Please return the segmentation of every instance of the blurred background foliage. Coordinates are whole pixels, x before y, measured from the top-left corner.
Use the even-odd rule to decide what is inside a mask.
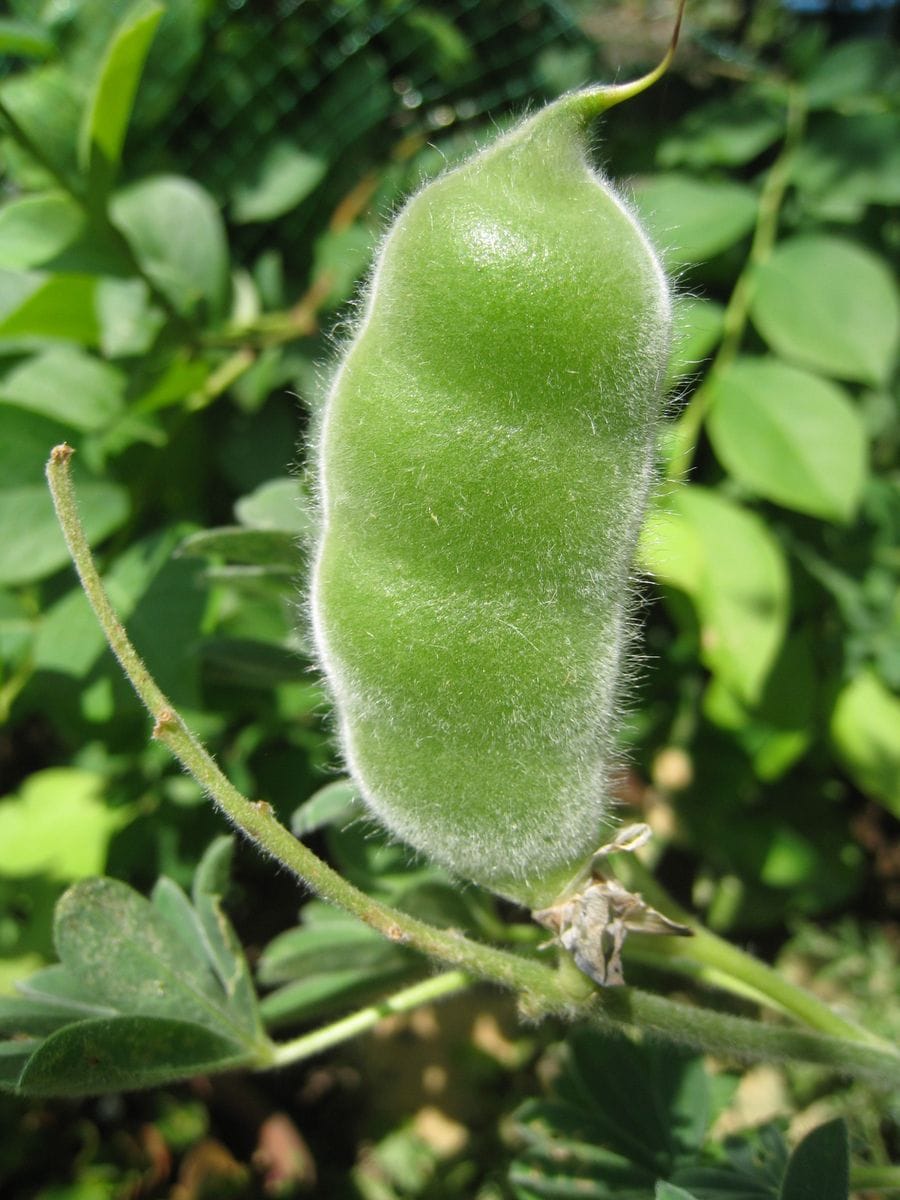
[[[310,663],[300,595],[312,522],[303,451],[359,286],[389,217],[409,190],[483,141],[524,108],[589,80],[632,77],[662,56],[674,6],[661,2],[170,0],[164,7],[111,0],[11,0],[0,25],[0,993],[53,958],[52,907],[69,883],[106,872],[146,892],[161,873],[186,886],[220,825],[198,789],[149,738],[145,716],[115,667],[73,577],[42,478],[49,447],[65,439],[75,446],[79,501],[110,592],[150,668],[246,795],[267,798],[286,820],[336,774],[325,698]],[[622,814],[654,825],[659,876],[714,929],[744,941],[895,1038],[900,894],[900,659],[897,353],[900,305],[891,268],[900,247],[900,76],[892,8],[693,0],[675,67],[660,86],[609,116],[597,138],[597,161],[635,202],[680,284],[660,491],[641,550],[646,651],[623,736]],[[505,1002],[480,993],[395,1030],[411,1065],[401,1070],[380,1038],[291,1076],[220,1082],[78,1106],[1,1101],[0,1178],[5,1194],[71,1200],[132,1195],[270,1194],[311,1192],[369,1198],[570,1195],[534,1181],[534,1160],[505,1169],[531,1118],[510,1114],[558,1071],[558,1029],[520,1030]],[[241,848],[230,910],[265,988],[264,1016],[275,1027],[335,1014],[424,968],[353,926],[335,932],[312,905],[297,933],[297,889]],[[353,798],[332,793],[294,819],[351,879],[428,917],[494,937],[509,936],[511,913],[471,890],[460,893],[366,829],[341,820]],[[877,1101],[830,1081],[771,1070],[717,1088],[730,1128],[845,1113],[861,1157],[878,1166],[898,1155],[897,1099]],[[616,1195],[603,1172],[585,1195]],[[59,1155],[52,1165],[37,1149],[51,1135]]]

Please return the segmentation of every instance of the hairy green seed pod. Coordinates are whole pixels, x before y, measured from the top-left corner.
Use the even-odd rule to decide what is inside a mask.
[[[322,524],[312,581],[311,614],[318,655],[335,700],[345,760],[370,809],[390,831],[452,872],[536,908],[554,901],[599,844],[609,812],[608,776],[634,548],[652,474],[654,437],[670,335],[670,291],[656,256],[633,215],[588,162],[588,124],[596,113],[647,85],[658,72],[637,84],[572,93],[531,116],[487,148],[421,189],[399,213],[381,247],[362,316],[327,398],[316,447]]]

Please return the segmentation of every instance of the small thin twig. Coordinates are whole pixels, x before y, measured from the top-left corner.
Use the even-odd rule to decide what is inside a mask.
[[[788,91],[785,137],[780,152],[767,173],[760,195],[755,228],[747,261],[734,286],[723,316],[723,335],[708,372],[675,425],[673,448],[666,477],[671,481],[685,480],[691,468],[701,428],[708,412],[716,383],[721,373],[732,363],[739,352],[749,317],[756,271],[771,255],[776,240],[781,209],[790,181],[793,162],[805,128],[807,113],[805,93],[800,85],[791,85]]]
[[[410,986],[383,1000],[366,1007],[340,1020],[284,1043],[276,1044],[272,1066],[281,1067],[301,1061],[371,1029],[387,1016],[405,1013],[465,989],[473,982],[471,976],[460,970],[443,973]]]

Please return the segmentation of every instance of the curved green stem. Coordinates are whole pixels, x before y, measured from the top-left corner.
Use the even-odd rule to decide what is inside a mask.
[[[747,998],[753,999],[797,1018],[811,1028],[827,1034],[886,1048],[883,1041],[862,1027],[841,1016],[813,994],[791,983],[770,966],[705,928],[677,905],[643,865],[633,855],[616,859],[617,872],[655,908],[672,919],[689,926],[693,931],[692,938],[658,937],[640,939],[638,954],[645,962],[678,970]]]
[[[367,896],[321,860],[278,822],[269,803],[249,801],[233,786],[158,687],[132,645],[105,592],[80,521],[69,466],[73,450],[63,444],[53,449],[46,472],[57,514],[84,591],[124,672],[154,720],[153,736],[165,744],[235,826],[319,896],[354,915],[392,940],[409,944],[431,958],[462,969],[468,977],[481,978],[518,992],[524,1013],[536,1019],[553,1013],[571,1019],[578,1016],[600,1023],[633,1026],[708,1052],[739,1058],[795,1059],[819,1064],[851,1075],[868,1076],[900,1087],[900,1054],[889,1047],[871,1046],[857,1035],[841,1037],[772,1026],[670,1001],[632,988],[597,990],[568,962],[559,973],[531,957],[484,945],[454,931],[437,928]]]
[[[900,1166],[894,1165],[881,1166],[869,1165],[851,1165],[850,1174],[850,1185],[852,1190],[862,1189],[889,1192],[900,1192]]]
[[[784,1026],[770,1025],[759,1021],[686,1005],[631,988],[607,990],[602,1011],[603,1018],[678,1042],[688,1047],[728,1059],[815,1062],[842,1074],[863,1075],[886,1084],[900,1072],[900,1057],[894,1049]]]
[[[793,161],[805,130],[807,111],[805,91],[794,84],[788,92],[785,138],[781,149],[766,176],[760,196],[755,227],[749,255],[731,293],[723,319],[723,336],[708,372],[675,425],[671,441],[667,479],[674,481],[684,480],[690,471],[701,429],[709,408],[718,376],[737,356],[746,330],[753,293],[755,272],[771,255],[777,235],[780,214],[791,176]]]
[[[289,1065],[313,1056],[369,1030],[385,1017],[408,1012],[419,1006],[430,1003],[465,989],[473,980],[465,971],[456,970],[440,974],[406,988],[383,1000],[366,1007],[342,1019],[287,1042],[276,1044],[271,1065],[276,1068]]]
[[[618,104],[631,99],[648,89],[660,79],[668,70],[673,60],[679,40],[686,0],[679,0],[673,30],[666,53],[656,67],[642,77],[624,84],[590,87],[575,93],[565,101],[585,119],[589,120]]]

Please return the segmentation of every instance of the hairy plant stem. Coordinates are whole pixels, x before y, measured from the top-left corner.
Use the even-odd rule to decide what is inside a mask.
[[[552,1014],[635,1028],[709,1052],[732,1058],[794,1059],[820,1064],[847,1074],[868,1076],[900,1086],[900,1055],[892,1047],[872,1046],[855,1035],[842,1037],[773,1026],[672,1001],[631,988],[596,990],[566,957],[557,972],[536,959],[476,942],[453,930],[437,928],[375,900],[353,886],[294,837],[277,819],[266,801],[251,802],[232,785],[159,688],[132,645],[105,592],[79,517],[69,465],[73,450],[63,444],[52,451],[46,473],[57,514],[83,588],[115,656],[154,721],[153,737],[165,744],[234,825],[320,897],[355,916],[394,941],[411,945],[427,956],[518,993],[523,1013],[534,1020]]]
[[[422,1005],[436,1001],[465,989],[472,983],[472,977],[460,969],[440,974],[405,988],[382,1001],[372,1004],[340,1020],[287,1042],[276,1045],[272,1067],[281,1067],[306,1059],[372,1028],[385,1017],[408,1012]]]
[[[786,129],[781,149],[766,175],[759,199],[757,218],[748,258],[734,286],[723,317],[723,336],[706,376],[672,429],[666,478],[671,481],[683,481],[690,472],[702,426],[709,408],[719,376],[733,362],[739,351],[747,325],[757,269],[770,257],[776,240],[780,213],[790,180],[793,161],[805,130],[807,113],[805,92],[800,85],[788,85],[787,94]]]

